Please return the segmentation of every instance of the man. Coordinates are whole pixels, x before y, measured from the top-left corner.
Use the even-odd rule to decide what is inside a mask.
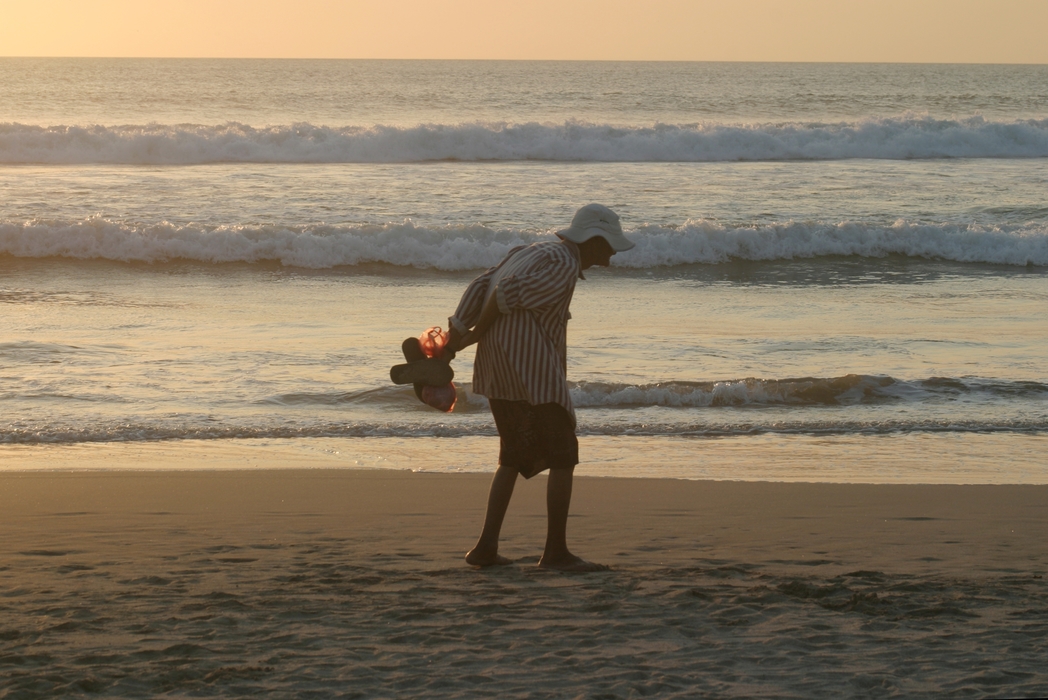
[[[577,557],[566,548],[566,529],[574,468],[578,461],[578,444],[575,432],[575,417],[566,377],[566,329],[575,283],[590,266],[609,266],[612,255],[635,246],[622,233],[618,215],[603,205],[591,204],[578,209],[569,228],[556,232],[560,240],[517,247],[499,264],[470,283],[449,323],[449,345],[454,351],[479,342],[474,366],[473,391],[488,397],[500,438],[499,466],[491,484],[483,530],[476,546],[466,556],[467,563],[476,566],[506,565],[512,562],[498,553],[500,531],[518,475],[529,478],[549,468],[547,487],[548,533],[539,567],[568,571],[597,571],[605,568]]]

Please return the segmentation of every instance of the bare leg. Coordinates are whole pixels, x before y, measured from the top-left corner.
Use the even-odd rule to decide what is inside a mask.
[[[574,555],[568,550],[566,542],[566,528],[573,482],[573,467],[568,469],[556,469],[549,472],[547,487],[548,532],[544,553],[539,563],[540,567],[565,571],[582,572],[607,570],[606,566],[588,562]]]
[[[497,469],[491,484],[483,530],[478,543],[465,557],[467,563],[479,567],[510,564],[511,560],[498,554],[498,547],[501,528],[514,488],[518,474],[516,469],[501,466]]]

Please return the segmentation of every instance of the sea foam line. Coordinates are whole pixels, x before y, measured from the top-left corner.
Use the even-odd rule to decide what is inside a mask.
[[[661,407],[676,408],[767,407],[791,407],[873,405],[885,403],[958,402],[968,399],[976,401],[1048,401],[1048,384],[1031,380],[1013,381],[974,377],[934,377],[916,380],[904,380],[885,375],[850,374],[836,377],[746,378],[718,381],[672,381],[638,384],[586,381],[571,383],[571,397],[576,408],[638,408]],[[297,393],[267,397],[259,402],[278,406],[299,405],[327,406],[345,404],[400,405],[404,399],[414,407],[415,399],[410,390],[399,387],[384,387],[349,393]],[[487,400],[473,393],[470,383],[460,383],[460,401],[454,413],[487,412]]]
[[[44,220],[0,222],[0,253],[27,258],[59,257],[153,263],[180,260],[208,263],[246,263],[277,262],[285,266],[319,269],[375,263],[450,271],[482,269],[496,265],[512,247],[554,238],[552,232],[491,228],[480,225],[419,226],[410,221],[380,225],[232,226],[177,225],[172,223],[132,224],[94,217],[75,221]],[[615,257],[615,266],[639,269],[690,264],[716,264],[734,260],[766,261],[833,256],[880,258],[891,255],[961,262],[1030,266],[1048,266],[1048,230],[1042,225],[1006,225],[998,226],[914,223],[901,220],[889,225],[854,222],[788,222],[747,226],[727,226],[710,220],[690,220],[679,226],[643,225],[627,232],[637,247]]]
[[[0,445],[60,444],[194,440],[389,437],[404,438],[455,438],[496,435],[494,427],[450,422],[432,425],[350,422],[339,422],[319,425],[300,426],[172,425],[141,423],[102,424],[73,426],[55,425],[0,428]],[[578,427],[579,434],[589,436],[636,437],[713,438],[772,434],[793,435],[884,435],[918,433],[948,433],[963,434],[979,433],[1048,434],[1048,423],[1042,420],[1008,418],[995,421],[951,420],[817,421],[755,421],[741,423],[697,422],[684,424],[634,423],[601,424],[588,422],[582,417]]]
[[[1048,157],[1048,119],[993,121],[978,116],[960,119],[905,116],[849,122],[754,124],[707,123],[622,126],[571,121],[563,123],[500,123],[428,124],[412,127],[376,126],[326,126],[304,123],[259,127],[233,122],[219,125],[165,124],[129,125],[70,125],[40,126],[11,123],[0,124],[0,163],[82,164],[89,163],[150,164],[193,164],[239,162],[272,163],[390,163],[456,160],[464,161],[680,162],[827,160],[861,158],[884,159],[1007,158]]]

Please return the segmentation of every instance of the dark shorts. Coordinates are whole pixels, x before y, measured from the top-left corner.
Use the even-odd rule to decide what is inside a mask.
[[[527,402],[489,399],[490,406],[500,437],[499,465],[516,469],[524,478],[530,478],[546,469],[562,469],[571,468],[578,464],[578,443],[573,423],[569,414],[563,407],[555,403],[532,405]]]

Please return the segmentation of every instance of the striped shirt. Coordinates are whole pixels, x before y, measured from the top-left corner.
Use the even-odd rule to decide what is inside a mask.
[[[535,405],[552,402],[563,406],[574,419],[574,412],[566,377],[566,328],[570,314],[568,310],[577,280],[581,276],[580,255],[577,245],[569,241],[553,241],[514,248],[499,265],[486,271],[469,285],[449,323],[464,334],[479,320],[483,306],[491,294],[495,295],[501,314],[479,341],[474,367],[473,391],[491,398],[522,401]]]

